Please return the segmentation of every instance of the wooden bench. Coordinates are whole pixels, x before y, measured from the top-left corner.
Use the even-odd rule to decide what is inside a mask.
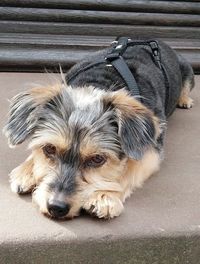
[[[193,66],[196,73],[200,73],[200,3],[198,0],[184,1],[155,1],[135,0],[131,1],[125,0],[67,0],[0,0],[0,71],[44,71],[45,67],[48,70],[57,71],[60,63],[66,70],[82,58],[96,50],[106,47],[119,35],[124,35],[137,38],[142,36],[146,38],[156,38],[164,40],[184,56]]]

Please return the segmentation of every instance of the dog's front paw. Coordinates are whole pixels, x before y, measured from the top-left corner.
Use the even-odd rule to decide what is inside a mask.
[[[20,194],[22,194],[31,192],[35,185],[34,182],[33,177],[25,171],[23,172],[19,166],[12,171],[9,176],[10,176],[10,185],[12,192]]]
[[[108,193],[100,192],[95,192],[84,205],[84,209],[89,212],[89,213],[98,217],[99,218],[103,218],[108,219],[113,218],[120,215],[123,210],[123,205],[121,201],[116,195],[117,194],[106,192]]]

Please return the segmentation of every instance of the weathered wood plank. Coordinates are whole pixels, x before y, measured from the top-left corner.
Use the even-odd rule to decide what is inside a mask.
[[[26,8],[0,7],[0,19],[3,20],[27,21],[48,22],[82,23],[108,24],[133,25],[149,25],[161,26],[176,25],[176,27],[181,26],[191,26],[196,27],[200,26],[200,15],[176,14],[141,13],[125,12],[98,11],[72,10],[52,9]]]
[[[130,1],[128,0],[100,0],[96,1],[92,0],[59,0],[1,0],[0,5],[1,6],[25,7],[44,8],[65,8],[69,9],[90,10],[99,10],[122,11],[128,11],[128,12],[132,11],[136,12],[171,13],[200,14],[200,5],[198,0],[194,1],[157,1],[135,0]]]
[[[115,37],[107,36],[94,36],[72,35],[52,35],[46,34],[48,35],[40,34],[33,34],[11,33],[0,33],[0,45],[3,44],[9,44],[19,46],[19,45],[38,46],[50,47],[53,46],[53,47],[57,46],[62,47],[64,46],[80,48],[84,49],[88,49],[99,48],[108,46],[111,42],[115,40]]]
[[[68,69],[77,62],[86,56],[93,53],[96,50],[102,49],[110,43],[106,41],[105,46],[102,45],[101,47],[96,44],[92,47],[83,42],[81,42],[80,46],[66,45],[46,45],[44,42],[39,45],[24,43],[8,43],[9,41],[7,39],[7,43],[0,43],[0,70],[3,71],[7,70],[24,71],[36,70],[37,71],[44,71],[45,68],[55,71],[59,68],[59,64],[63,66],[66,69]],[[182,46],[177,44],[179,42],[174,43],[174,42],[167,41],[168,44],[172,43],[176,44],[175,49],[187,59],[192,65],[196,73],[200,73],[200,54],[197,41],[196,43],[196,47],[191,47],[191,45],[182,43]]]
[[[31,33],[44,34],[79,35],[83,35],[90,36],[88,35],[99,36],[115,36],[126,35],[135,37],[139,37],[141,36],[149,38],[181,38],[190,39],[188,38],[196,39],[200,39],[200,27],[173,27],[167,26],[163,27],[159,26],[141,26],[133,25],[135,26],[125,25],[112,25],[98,24],[66,23],[61,23],[35,22],[13,21],[0,21],[0,32],[5,33]]]
[[[43,72],[47,70],[49,70],[53,72],[58,72],[59,70],[59,66],[60,64],[65,71],[66,71],[71,67],[75,64],[74,63],[78,62],[80,60],[74,61],[60,61],[62,60],[57,61],[56,62],[54,56],[53,58],[49,57],[49,61],[44,62],[44,61],[37,59],[37,57],[31,60],[27,60],[23,57],[21,57],[17,56],[14,60],[12,56],[10,60],[2,60],[0,57],[0,71],[3,72],[7,71],[26,72],[33,72],[31,71],[39,72]],[[199,57],[197,59],[196,55],[191,56],[186,54],[180,53],[181,54],[185,57],[192,66],[196,74],[200,74]],[[36,51],[31,53],[34,55],[38,54],[38,51]],[[27,57],[27,52],[26,55]],[[1,53],[0,56],[1,58]],[[80,59],[82,58],[81,56]]]
[[[25,46],[44,47],[42,48],[49,47],[54,47],[52,48],[58,47],[63,48],[61,47],[88,49],[97,49],[107,47],[111,42],[115,40],[115,36],[94,36],[72,35],[53,35],[35,34],[1,33],[0,34],[0,45],[8,44],[9,45],[21,46],[21,45]],[[166,39],[158,38],[169,44],[173,48],[183,50],[200,50],[200,39],[182,39],[164,38]]]
[[[23,46],[20,47],[4,45],[1,45],[0,54],[0,65],[35,65],[35,66],[39,65],[45,65],[49,66],[53,65],[58,66],[60,62],[61,63],[66,63],[67,65],[71,65],[77,62],[77,61],[90,54],[92,54],[93,50],[86,50],[88,51],[76,49],[66,49],[68,48],[58,49],[57,48],[51,49],[47,48],[45,49],[30,47],[25,49]]]

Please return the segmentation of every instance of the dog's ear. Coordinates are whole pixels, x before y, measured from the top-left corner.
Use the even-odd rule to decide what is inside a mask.
[[[145,152],[148,148],[149,147],[155,144],[156,132],[155,124],[153,120],[151,115],[148,113],[129,113],[129,115],[127,116],[122,114],[121,119],[121,124],[119,128],[119,134],[121,141],[121,145],[123,150],[127,156],[131,158],[136,160],[140,160],[143,156]]]
[[[35,126],[37,122],[37,113],[36,115],[38,105],[37,104],[31,94],[27,92],[24,92],[17,95],[11,100],[9,116],[7,123],[4,128],[4,132],[8,139],[9,144],[10,146],[14,146],[21,143],[26,139],[33,133]]]
[[[118,126],[118,133],[120,138],[121,144],[122,149],[128,157],[136,160],[140,160],[143,156],[146,150],[150,147],[154,145],[156,140],[160,133],[160,127],[158,119],[153,115],[153,113],[142,104],[131,96],[124,90],[119,90],[121,91],[111,93],[107,100],[111,103],[115,110],[117,118]]]
[[[56,86],[46,87],[39,87],[32,89],[29,91],[20,93],[11,99],[9,115],[8,119],[3,131],[8,139],[8,142],[11,147],[20,144],[30,137],[33,134],[37,124],[38,118],[38,113],[40,108],[43,107],[44,103],[56,94],[59,89],[57,85]]]

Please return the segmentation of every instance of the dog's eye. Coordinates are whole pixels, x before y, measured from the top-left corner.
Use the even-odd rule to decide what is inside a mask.
[[[51,144],[47,144],[47,145],[43,147],[43,151],[45,155],[49,157],[50,156],[51,156],[55,155],[56,151],[56,147],[55,146]]]
[[[98,155],[98,154],[94,156],[89,158],[89,159],[86,160],[85,165],[87,167],[99,167],[103,165],[106,161],[106,157],[101,155]]]

